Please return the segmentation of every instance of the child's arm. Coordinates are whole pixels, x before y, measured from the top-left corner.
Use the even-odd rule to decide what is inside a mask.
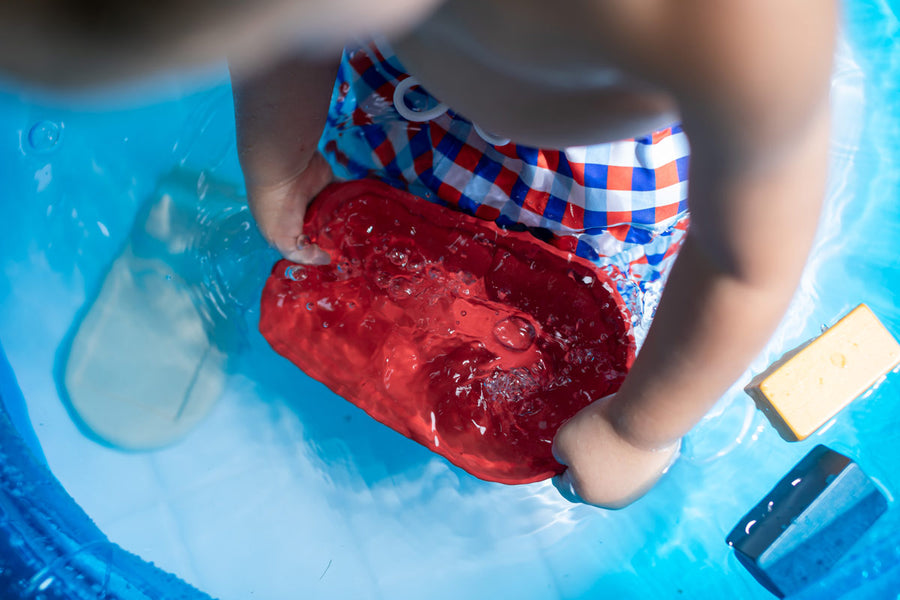
[[[657,67],[685,80],[672,83],[692,146],[690,189],[691,230],[671,274],[648,338],[622,388],[615,396],[587,407],[558,431],[554,449],[560,460],[570,466],[561,481],[589,503],[613,508],[626,505],[648,489],[668,463],[678,442],[742,373],[765,344],[784,313],[798,281],[815,232],[823,196],[828,144],[828,81],[833,39],[834,6],[827,2],[795,24],[805,28],[800,42],[782,19],[790,19],[797,14],[771,14],[768,18],[742,6],[756,21],[734,11],[735,22],[724,17],[736,3],[716,4],[715,15],[685,15],[686,20],[668,24],[689,37],[679,40],[681,56],[661,52]],[[690,1],[678,10],[706,4]]]
[[[317,151],[317,145],[326,121],[327,112],[338,66],[338,62],[313,62],[304,58],[291,57],[278,62],[271,68],[247,78],[233,77],[238,149],[252,213],[262,233],[286,258],[305,263],[328,262],[328,256],[310,244],[302,248],[298,246],[304,214],[309,203],[333,178],[330,167]]]

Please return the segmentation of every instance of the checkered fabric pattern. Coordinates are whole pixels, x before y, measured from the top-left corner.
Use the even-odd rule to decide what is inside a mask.
[[[549,243],[594,261],[613,266],[641,284],[659,279],[666,273],[687,229],[687,182],[689,151],[687,139],[679,125],[664,129],[649,136],[612,143],[556,150],[542,150],[515,144],[492,145],[479,135],[472,123],[450,110],[427,122],[409,121],[398,113],[393,102],[395,87],[409,75],[383,42],[345,50],[320,148],[341,178],[375,177],[425,198],[510,227],[525,227]],[[418,85],[405,94],[406,105],[420,112],[440,103]]]

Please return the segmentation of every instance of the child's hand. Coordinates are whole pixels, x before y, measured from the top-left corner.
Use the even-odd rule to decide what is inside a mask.
[[[567,499],[606,508],[616,509],[624,507],[646,493],[675,460],[680,444],[676,443],[661,449],[645,449],[634,445],[617,432],[605,409],[611,395],[583,409],[559,429],[554,440],[553,451],[557,460],[568,467],[564,473],[554,479],[554,484]]]
[[[313,244],[308,243],[302,231],[302,225],[307,207],[319,192],[335,179],[330,167],[320,154],[314,152],[307,167],[289,179],[273,184],[263,184],[251,185],[248,180],[248,191],[250,208],[260,230],[266,239],[279,250],[284,257],[292,261],[305,264],[329,264],[330,256]]]
[[[238,153],[248,192],[250,208],[261,232],[288,260],[308,264],[327,264],[330,260],[328,255],[302,237],[302,226],[307,207],[314,197],[335,178],[329,166],[316,149],[325,124],[339,59],[322,62],[304,57],[289,55],[267,69],[248,76],[233,75],[233,85]]]

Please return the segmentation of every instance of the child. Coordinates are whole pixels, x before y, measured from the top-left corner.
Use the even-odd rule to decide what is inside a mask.
[[[672,459],[679,441],[742,372],[765,343],[788,305],[813,237],[823,193],[827,146],[827,90],[835,20],[833,4],[756,2],[594,2],[562,7],[546,3],[450,1],[394,43],[397,60],[381,44],[349,52],[340,68],[340,95],[330,117],[326,111],[337,66],[293,57],[235,84],[239,145],[253,210],[262,231],[287,257],[302,261],[325,260],[315,247],[297,246],[305,206],[333,177],[328,164],[315,147],[327,121],[324,151],[350,175],[375,174],[425,197],[430,196],[481,216],[554,229],[553,242],[588,256],[604,254],[635,273],[635,262],[617,256],[645,243],[647,264],[681,244],[650,332],[620,392],[588,406],[559,430],[554,443],[555,454],[568,468],[558,484],[564,494],[598,506],[622,507],[646,491]],[[406,79],[408,69],[432,96],[456,110],[418,123],[390,116],[394,85]],[[676,119],[691,142],[690,193],[682,196],[683,157]],[[612,177],[579,190],[574,163],[587,175],[604,171]],[[680,240],[684,199],[691,210],[691,230]],[[569,148],[590,144],[567,153],[539,153],[526,148]],[[341,105],[367,85],[371,91],[356,96],[356,113]],[[633,192],[641,187],[654,189],[640,206]],[[641,141],[599,146],[617,139],[650,135]],[[483,136],[455,115],[463,115],[489,134]],[[616,196],[621,204],[601,209],[601,200]],[[509,137],[526,147],[507,145],[493,136]],[[422,94],[423,108],[434,108],[435,100]],[[665,264],[638,274],[653,278]],[[399,102],[417,101],[404,92],[397,95]],[[654,216],[636,224],[635,213]],[[542,170],[523,173],[543,160]]]
[[[569,468],[559,481],[563,493],[599,506],[622,507],[648,489],[673,457],[679,441],[744,370],[769,337],[788,305],[813,238],[823,195],[828,142],[828,88],[836,15],[834,2],[757,0],[594,0],[554,3],[531,0],[445,0],[387,0],[374,5],[353,0],[273,0],[232,4],[213,20],[203,0],[195,0],[170,39],[154,35],[160,23],[149,10],[139,19],[113,19],[111,29],[139,22],[134,37],[88,35],[105,24],[72,26],[69,37],[46,35],[49,44],[67,43],[71,51],[54,53],[48,44],[37,77],[112,76],[153,57],[172,62],[176,56],[201,59],[227,51],[232,57],[240,154],[254,214],[264,235],[290,259],[315,262],[327,259],[316,248],[297,244],[306,204],[333,178],[331,167],[317,150],[338,65],[321,57],[365,28],[391,33],[395,60],[384,47],[363,49],[384,72],[372,94],[355,97],[374,101],[357,113],[333,112],[324,151],[350,175],[369,173],[484,217],[552,229],[551,241],[587,256],[603,255],[644,281],[659,276],[680,244],[651,330],[625,383],[615,396],[595,401],[560,429],[554,441],[555,454]],[[377,121],[395,110],[380,104],[411,73],[424,88],[399,95],[403,103],[439,99],[454,111],[409,126],[401,120]],[[1,51],[8,69],[29,73],[14,45],[44,34],[48,24],[34,18],[4,37],[10,51]],[[350,53],[339,71],[350,88],[366,81],[365,71]],[[682,131],[691,145],[689,194],[684,190]],[[349,129],[362,133],[370,147],[363,157]],[[683,233],[684,200],[691,212],[690,231]],[[410,132],[404,145],[394,125],[399,122]],[[630,137],[638,141],[601,146]],[[533,148],[570,150],[538,153]],[[604,208],[596,199],[615,200]]]

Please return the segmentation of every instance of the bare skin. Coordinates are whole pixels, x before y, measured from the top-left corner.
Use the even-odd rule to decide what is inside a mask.
[[[526,144],[549,147],[596,143],[645,134],[680,117],[692,146],[689,201],[692,226],[672,272],[645,345],[620,391],[585,408],[558,431],[553,452],[568,468],[559,484],[589,504],[612,508],[624,507],[648,490],[672,460],[680,440],[743,372],[766,342],[783,315],[799,279],[815,231],[823,197],[828,141],[827,95],[836,16],[834,3],[805,0],[785,4],[776,0],[585,0],[561,5],[528,0],[449,0],[433,15],[394,43],[399,57],[435,96],[492,132]],[[290,59],[275,66],[267,76],[236,82],[237,121],[251,204],[264,233],[287,256],[296,258],[300,216],[328,177],[314,151],[324,117],[330,85],[321,65]]]
[[[325,124],[328,105],[338,66],[338,60],[321,62],[298,58],[288,58],[273,68],[254,73],[252,77],[234,85],[238,149],[252,212],[259,227],[269,241],[288,259],[309,264],[328,263],[328,256],[314,247],[300,247],[301,226],[307,206],[318,193],[334,179],[328,163],[317,153],[317,143]]]
[[[126,3],[104,0],[15,0],[0,2],[0,72],[45,87],[74,90],[121,82],[174,68],[204,66],[228,56],[231,66],[244,74],[266,67],[277,55],[292,51],[315,57],[338,53],[350,36],[374,30],[389,34],[406,30],[426,16],[442,0],[383,0],[377,3],[359,0],[186,0],[161,3],[155,0],[132,0]]]

